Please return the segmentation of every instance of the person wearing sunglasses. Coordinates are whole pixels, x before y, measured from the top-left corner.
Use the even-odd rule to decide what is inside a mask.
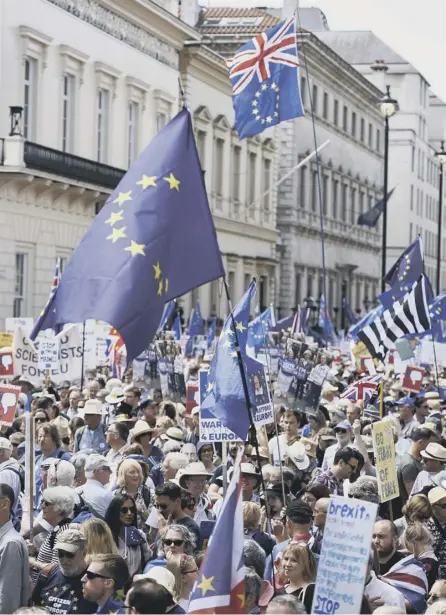
[[[352,477],[356,476],[360,468],[364,463],[364,458],[358,450],[348,447],[340,449],[336,452],[331,469],[321,473],[313,480],[311,484],[322,484],[328,487],[332,495],[344,496],[344,480],[348,479],[352,480]]]
[[[174,554],[168,559],[166,568],[174,575],[175,579],[174,598],[180,608],[187,612],[193,587],[199,576],[199,569],[194,557],[184,554]],[[176,612],[179,613],[178,609]]]
[[[446,577],[446,489],[438,486],[430,490],[428,494],[428,500],[432,507],[432,517],[426,521],[426,526],[433,536],[433,550],[438,560],[439,566],[439,571],[438,578],[442,579]]]
[[[136,574],[141,573],[145,565],[152,556],[152,552],[149,546],[144,532],[137,528],[137,509],[135,501],[131,496],[125,494],[115,495],[108,508],[105,517],[105,521],[111,530],[117,547],[120,554],[126,562],[129,570],[129,576],[132,577]]]
[[[120,555],[108,554],[95,555],[91,560],[87,570],[81,580],[82,581],[84,598],[97,604],[98,607],[97,614],[124,613],[124,603],[116,597],[116,593],[124,588],[129,578],[129,573],[127,565],[124,559]]]
[[[49,565],[40,573],[32,594],[32,601],[34,605],[44,607],[52,614],[67,613],[91,614],[97,611],[97,604],[83,597],[82,579],[87,569],[87,565],[84,554],[86,542],[84,534],[80,530],[72,529],[66,529],[57,536],[55,547],[57,554],[58,563]]]

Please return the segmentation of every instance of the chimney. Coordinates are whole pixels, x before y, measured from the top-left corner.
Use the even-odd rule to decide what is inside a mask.
[[[198,22],[199,12],[198,0],[180,0],[179,7],[179,15],[182,21],[192,27],[196,26]]]
[[[282,15],[282,19],[287,19],[289,18],[297,11],[299,3],[299,0],[283,0]]]

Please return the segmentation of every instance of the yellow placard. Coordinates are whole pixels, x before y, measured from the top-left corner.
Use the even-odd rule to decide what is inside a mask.
[[[13,334],[5,332],[0,332],[0,348],[7,347],[12,347],[13,341]]]
[[[377,474],[378,489],[381,502],[387,502],[399,496],[399,489],[395,456],[395,449],[392,425],[390,421],[384,420],[372,424],[373,445],[375,457],[375,463]]]

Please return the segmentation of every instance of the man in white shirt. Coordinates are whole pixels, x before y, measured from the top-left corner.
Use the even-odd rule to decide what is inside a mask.
[[[113,494],[105,486],[110,482],[111,472],[110,464],[103,455],[93,454],[89,456],[85,466],[85,475],[87,479],[85,484],[77,488],[76,490],[84,500],[100,517],[104,517],[109,505],[113,498]]]

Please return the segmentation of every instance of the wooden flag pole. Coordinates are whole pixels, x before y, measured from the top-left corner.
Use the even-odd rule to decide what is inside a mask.
[[[31,412],[26,414],[26,432],[27,454],[25,458],[25,501],[27,500],[29,519],[29,539],[32,544],[33,539],[34,507],[35,481],[35,430],[35,426],[34,417]]]

